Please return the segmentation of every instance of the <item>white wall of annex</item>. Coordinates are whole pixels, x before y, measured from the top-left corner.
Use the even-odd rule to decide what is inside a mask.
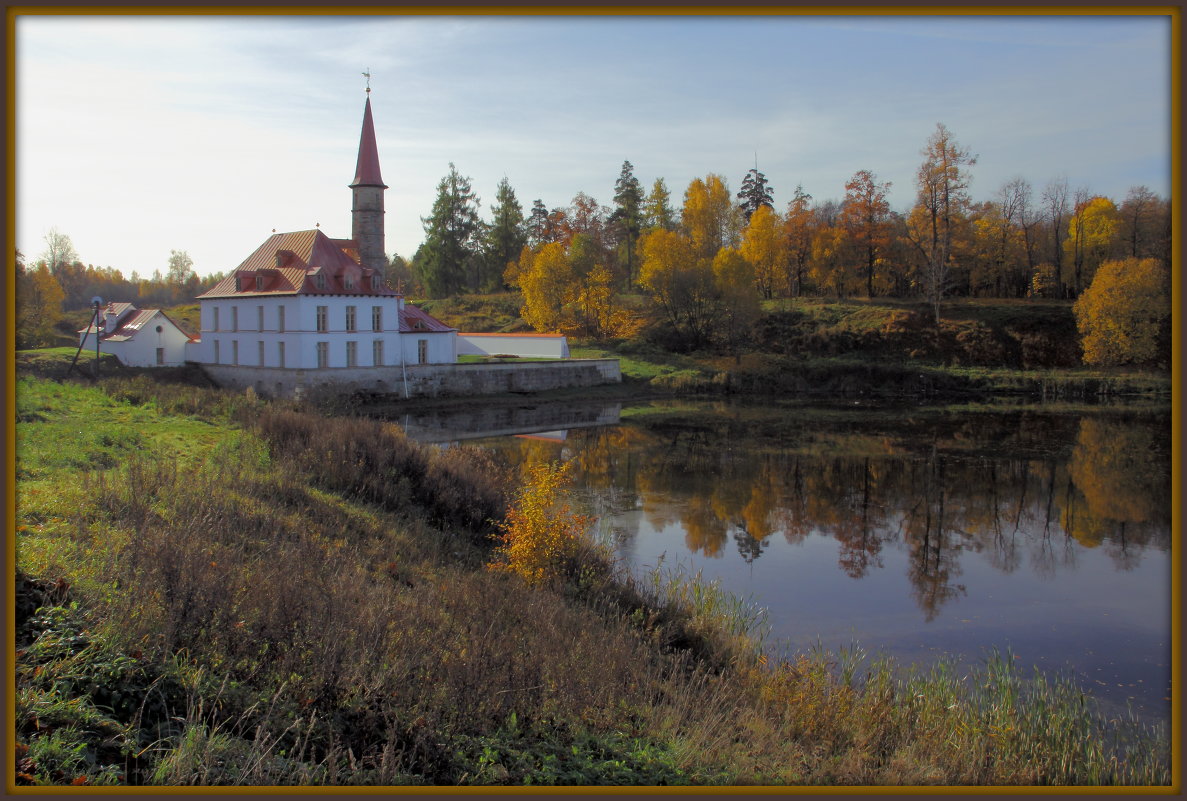
[[[124,341],[100,341],[100,352],[116,356],[124,365],[137,367],[180,366],[187,357],[187,349],[188,337],[160,314],[155,314],[131,338]],[[157,348],[164,348],[164,360],[158,365],[157,358]],[[88,344],[92,343],[94,339],[89,339]]]
[[[508,334],[500,335],[458,333],[458,354],[493,355],[503,354],[524,357],[568,359],[570,355],[566,336],[562,335],[549,336]]]

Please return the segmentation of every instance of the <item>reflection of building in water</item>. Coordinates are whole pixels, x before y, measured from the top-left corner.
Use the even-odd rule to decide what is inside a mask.
[[[427,411],[412,415],[402,415],[397,420],[410,438],[423,442],[446,442],[502,436],[528,436],[560,442],[566,441],[568,430],[616,424],[620,421],[621,403],[591,402],[543,402],[545,403],[493,404],[448,410]]]
[[[560,444],[565,442],[568,436],[568,430],[558,430],[554,431],[541,432],[530,434],[516,434],[515,436],[520,439],[552,442]]]

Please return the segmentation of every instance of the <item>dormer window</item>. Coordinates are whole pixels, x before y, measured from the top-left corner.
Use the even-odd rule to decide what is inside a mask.
[[[264,277],[261,275],[256,275],[256,291],[262,291],[264,287]]]
[[[344,284],[344,288],[348,290],[353,290],[355,286],[354,276],[350,274],[345,274],[343,277]]]
[[[371,290],[378,290],[380,287],[380,278],[378,274],[373,274],[371,277]]]
[[[235,278],[235,291],[242,291],[242,277],[237,275]]]
[[[326,289],[326,279],[324,274],[318,273],[314,278],[314,283],[317,289],[322,290]]]

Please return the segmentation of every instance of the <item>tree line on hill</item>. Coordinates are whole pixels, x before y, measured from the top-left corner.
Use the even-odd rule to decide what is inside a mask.
[[[662,177],[645,193],[630,161],[624,161],[609,208],[582,191],[566,207],[549,208],[538,198],[526,214],[506,178],[499,181],[489,223],[481,218],[472,182],[451,163],[429,215],[422,219],[426,239],[409,263],[396,256],[392,269],[415,293],[430,297],[518,289],[524,294],[523,318],[536,328],[598,338],[634,336],[647,322],[661,322],[670,345],[685,348],[734,343],[751,326],[763,299],[813,296],[911,298],[927,302],[937,322],[945,297],[1077,299],[1084,295],[1103,264],[1124,259],[1130,266],[1153,260],[1144,270],[1161,282],[1155,293],[1170,298],[1171,204],[1144,186],[1132,187],[1122,201],[1070,187],[1066,177],[1055,178],[1039,191],[1024,177],[1007,181],[989,200],[975,201],[969,191],[975,156],[939,123],[921,152],[914,206],[903,212],[892,210],[887,198],[891,184],[863,168],[846,181],[844,199],[816,201],[798,185],[783,211],[775,208],[773,188],[757,167],[748,171],[736,196],[723,176],[712,173],[690,182],[677,209]],[[638,315],[624,296],[643,294],[644,312]]]
[[[645,332],[667,347],[684,350],[718,346],[734,349],[750,335],[764,299],[805,297],[918,299],[928,304],[938,325],[945,297],[1075,299],[1087,359],[1111,364],[1147,360],[1152,349],[1165,352],[1169,326],[1171,203],[1143,186],[1132,187],[1121,203],[1054,178],[1039,192],[1021,176],[1006,182],[989,200],[975,201],[969,191],[975,157],[940,123],[920,152],[915,205],[902,213],[889,207],[890,184],[864,168],[847,180],[843,199],[816,201],[798,185],[783,211],[775,207],[773,187],[757,166],[747,172],[735,196],[722,175],[711,173],[690,181],[678,209],[662,176],[645,192],[629,160],[623,163],[609,208],[581,190],[568,206],[550,208],[537,198],[526,214],[507,178],[498,183],[489,221],[482,219],[472,182],[451,163],[424,224],[425,240],[410,261],[393,255],[388,278],[413,296],[435,298],[518,289],[523,295],[522,318],[535,328],[598,339],[629,338]],[[17,347],[48,345],[63,310],[87,308],[93,297],[157,307],[188,303],[223,277],[222,273],[199,278],[186,251],[172,251],[164,275],[158,269],[149,279],[81,263],[68,236],[53,229],[45,237],[46,249],[32,266],[17,251]],[[1099,272],[1105,280],[1093,296],[1088,292]],[[1120,317],[1130,328],[1105,323]]]
[[[119,269],[83,264],[69,236],[53,228],[44,236],[45,248],[37,260],[30,264],[18,249],[15,254],[16,302],[16,337],[18,349],[46,346],[56,341],[55,328],[66,311],[88,308],[96,296],[104,302],[130,302],[141,308],[166,307],[189,303],[223,278],[225,272],[201,277],[193,271],[193,262],[186,251],[172,250],[164,273],[159,269],[146,279],[134,271],[126,278]]]

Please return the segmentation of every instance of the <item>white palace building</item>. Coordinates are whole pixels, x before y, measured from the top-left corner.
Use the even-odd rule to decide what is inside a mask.
[[[228,276],[199,297],[201,337],[184,342],[184,360],[199,364],[218,385],[252,389],[266,396],[294,395],[318,389],[402,395],[478,394],[619,382],[617,360],[569,360],[565,337],[558,335],[464,335],[405,301],[385,280],[384,195],[369,94],[365,107],[352,194],[352,239],[332,239],[319,229],[273,234]],[[457,365],[458,354],[533,356],[557,361]]]

